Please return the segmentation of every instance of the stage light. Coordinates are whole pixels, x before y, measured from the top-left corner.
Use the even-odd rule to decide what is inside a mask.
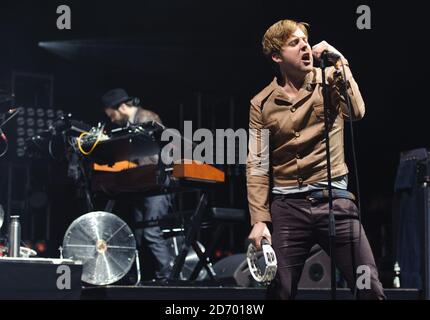
[[[40,128],[45,126],[45,123],[43,119],[38,119],[37,122],[37,127],[39,127]]]
[[[46,109],[42,107],[31,107],[27,108],[20,108],[20,113],[16,119],[17,128],[16,129],[16,155],[19,157],[25,157],[25,142],[23,146],[23,144],[26,140],[44,132],[46,132],[53,123],[55,118],[61,117],[64,113],[62,110]]]
[[[34,129],[30,128],[28,128],[27,131],[27,137],[31,137],[35,135],[35,133]]]
[[[25,142],[24,138],[21,138],[21,137],[17,139],[17,146],[19,147],[23,147],[25,146]]]
[[[39,241],[35,243],[35,250],[39,253],[44,253],[46,250],[46,243],[43,241]]]
[[[35,123],[33,118],[28,118],[27,121],[27,126],[34,126]]]
[[[25,154],[25,150],[22,148],[17,148],[17,152],[16,153],[18,157],[23,157]]]
[[[45,116],[45,112],[42,108],[38,108],[36,111],[36,115],[39,117],[43,117]]]
[[[17,130],[17,135],[20,137],[25,135],[25,131],[24,128],[20,127],[18,127]]]
[[[18,117],[17,120],[17,125],[21,126],[24,125],[25,122],[24,117]]]

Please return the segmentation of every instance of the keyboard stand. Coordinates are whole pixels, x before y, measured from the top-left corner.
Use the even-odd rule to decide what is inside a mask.
[[[201,226],[202,217],[207,207],[208,197],[207,193],[203,191],[199,201],[198,205],[191,218],[190,226],[186,233],[184,241],[181,249],[178,256],[177,256],[169,278],[171,280],[179,280],[180,273],[183,267],[188,253],[192,246],[200,260],[199,264],[203,263],[206,270],[211,280],[215,280],[216,274],[212,267],[208,257],[205,257],[204,253],[200,249],[196,242],[196,238]],[[195,280],[191,278],[187,280]]]

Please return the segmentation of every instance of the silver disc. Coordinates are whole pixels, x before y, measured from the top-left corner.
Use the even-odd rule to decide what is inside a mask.
[[[82,281],[96,285],[105,285],[113,283],[119,280],[128,273],[131,268],[135,258],[136,243],[134,235],[130,228],[125,222],[115,215],[107,212],[99,211],[88,213],[73,221],[66,232],[63,242],[63,258],[82,261],[83,265]]]

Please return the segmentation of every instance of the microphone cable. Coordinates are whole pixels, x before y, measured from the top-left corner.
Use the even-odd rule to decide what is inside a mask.
[[[341,58],[340,61],[342,69],[343,83],[343,95],[345,99],[347,107],[349,121],[351,148],[352,146],[352,159],[354,170],[353,168],[355,179],[357,198],[358,219],[359,225],[358,248],[358,252],[360,251],[361,239],[362,234],[361,211],[361,199],[359,178],[358,171],[358,167],[357,154],[355,146],[354,130],[353,127],[351,100],[348,94],[348,83],[346,75],[345,66]],[[353,274],[355,282],[353,288],[354,288],[353,293],[354,299],[357,299],[357,285],[356,281],[357,271],[353,269]],[[351,257],[353,262],[351,267],[355,267],[355,256],[354,247],[353,243],[354,239],[352,239],[351,246]],[[354,228],[352,225],[352,229]]]

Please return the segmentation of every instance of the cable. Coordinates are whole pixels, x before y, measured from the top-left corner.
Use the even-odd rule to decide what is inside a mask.
[[[77,140],[78,146],[79,149],[82,154],[87,156],[91,154],[100,141],[103,133],[104,125],[103,126],[99,132],[96,140],[92,147],[91,147],[89,151],[85,151],[82,147],[81,143],[81,139],[85,136],[90,135],[90,133],[88,132],[82,132],[78,138]]]
[[[348,109],[348,115],[350,120],[349,122],[351,134],[352,155],[353,159],[354,172],[356,181],[357,197],[357,205],[359,213],[359,217],[360,219],[361,211],[361,198],[359,184],[358,168],[358,164],[356,155],[356,151],[354,141],[355,140],[354,136],[354,132],[351,118],[352,110],[351,103],[347,90],[346,76],[345,67],[342,61],[342,71],[345,82],[344,93]]]
[[[51,138],[48,143],[48,152],[51,158],[56,161],[61,161],[61,159],[59,159],[54,155],[53,150],[53,138]]]
[[[67,141],[70,147],[72,148],[74,152],[78,152],[80,150],[77,147],[77,138],[73,137],[67,137]]]
[[[354,172],[356,183],[357,200],[358,218],[359,225],[358,248],[358,252],[361,244],[362,229],[361,216],[361,200],[359,179],[358,172],[358,164],[355,147],[354,138],[354,132],[352,122],[352,111],[351,102],[348,93],[348,85],[346,75],[345,66],[341,58],[341,64],[343,77],[344,81],[343,94],[347,104],[349,121],[351,135],[352,157]],[[357,299],[357,285],[355,282],[354,287],[354,298]],[[352,253],[352,258],[355,262],[355,256],[353,251]],[[354,279],[356,279],[355,274],[356,276],[356,270],[353,270],[354,274]],[[353,244],[350,248],[353,250]],[[352,264],[355,265],[355,263]]]

